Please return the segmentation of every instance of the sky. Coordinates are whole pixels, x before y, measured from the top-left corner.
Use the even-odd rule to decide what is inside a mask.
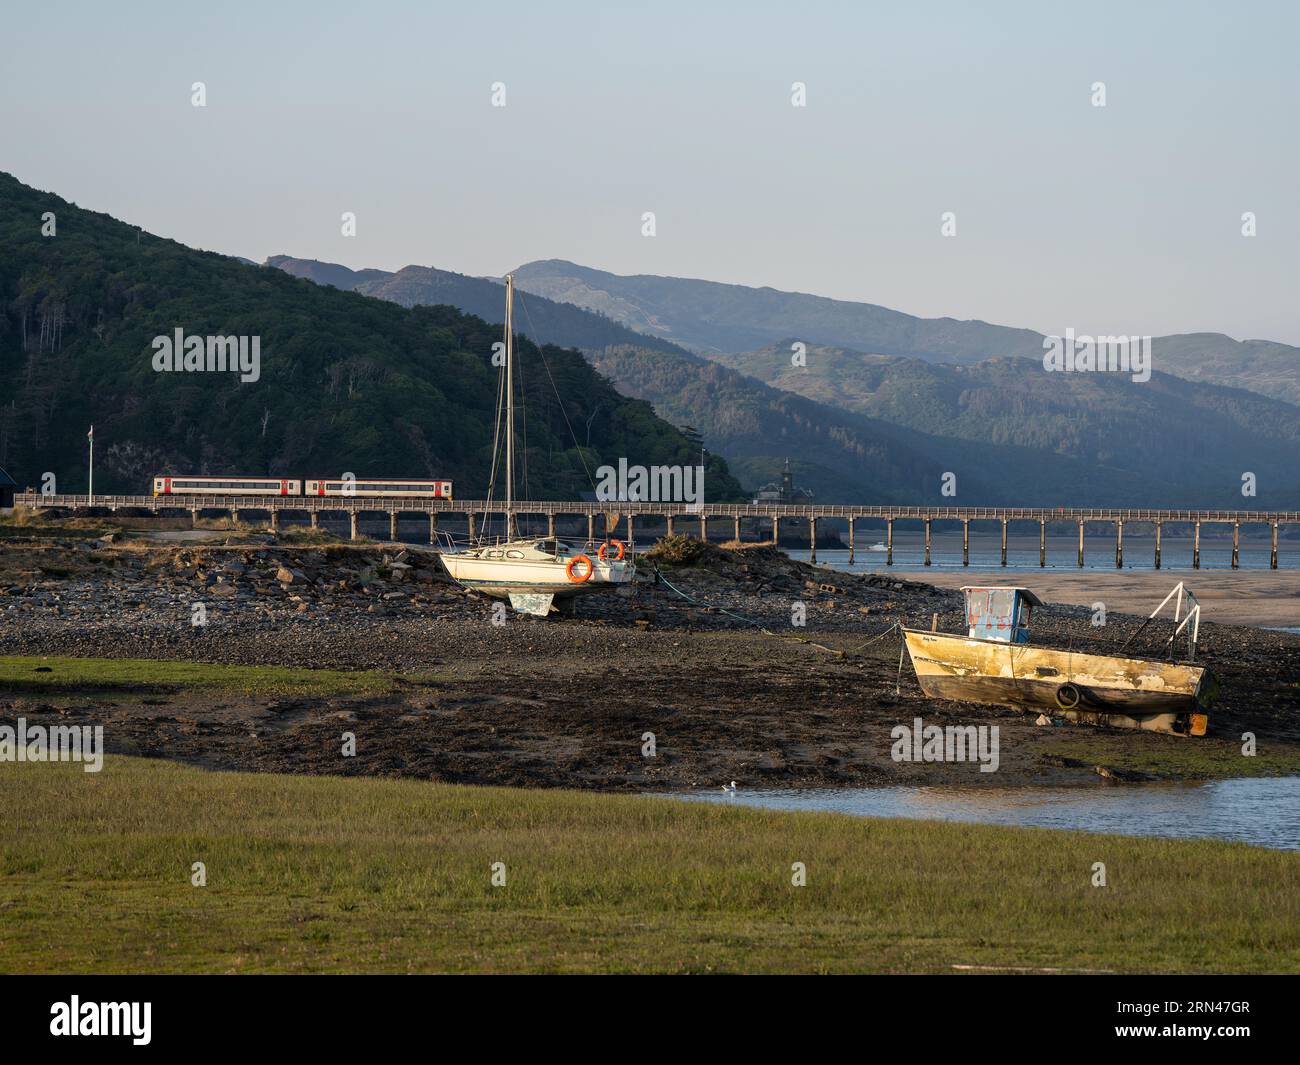
[[[535,3],[136,2],[121,5],[44,0],[9,18],[0,66],[0,167],[24,182],[190,245],[259,260],[276,253],[393,270],[412,263],[486,276],[538,258],[561,258],[617,273],[688,276],[875,303],[922,316],[973,318],[1052,333],[1153,334],[1210,331],[1300,344],[1297,258],[1300,253],[1300,65],[1294,60],[1300,5],[1262,2],[722,3]],[[806,106],[792,107],[793,83],[806,85]],[[343,212],[356,214],[355,236],[341,233]],[[193,83],[204,82],[206,106],[193,106]],[[1244,213],[1254,213],[1256,236],[1242,236]],[[945,211],[955,215],[955,236],[942,235]],[[655,236],[643,236],[644,213],[654,212]],[[492,105],[496,83],[505,85],[505,107]]]

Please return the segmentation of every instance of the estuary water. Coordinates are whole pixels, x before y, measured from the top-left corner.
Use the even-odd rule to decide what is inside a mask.
[[[869,817],[921,819],[1049,828],[1138,836],[1221,839],[1286,850],[1300,850],[1300,776],[1277,778],[1243,778],[1200,784],[1003,788],[995,787],[909,786],[845,789],[740,790],[734,793],[696,792],[673,796],[699,801],[797,811],[827,811]]]

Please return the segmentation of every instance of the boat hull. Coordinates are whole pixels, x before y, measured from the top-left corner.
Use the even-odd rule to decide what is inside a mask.
[[[1040,711],[1072,721],[1194,736],[1204,735],[1208,728],[1209,708],[1218,688],[1214,675],[1201,666],[1070,651],[917,630],[903,630],[921,691],[932,698],[1010,706],[1021,710]]]
[[[523,560],[488,560],[443,553],[441,559],[450,576],[463,586],[490,595],[504,598],[512,594],[551,594],[561,599],[603,591],[632,582],[635,571],[630,562],[608,562],[592,559],[593,572],[589,580],[579,583],[568,579],[564,562]]]

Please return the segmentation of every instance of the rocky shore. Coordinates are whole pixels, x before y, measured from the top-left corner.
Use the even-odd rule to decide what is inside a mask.
[[[955,631],[963,623],[960,595],[915,581],[836,572],[796,562],[767,545],[739,549],[667,544],[639,560],[639,580],[630,593],[581,599],[576,618],[535,619],[492,610],[493,602],[451,584],[428,551],[397,545],[305,544],[264,538],[175,545],[120,538],[43,538],[0,541],[0,655],[124,658],[343,669],[381,669],[420,678],[393,695],[326,699],[245,697],[189,691],[72,693],[46,698],[0,686],[0,721],[23,715],[105,723],[110,750],[178,758],[216,767],[412,776],[462,782],[630,789],[713,787],[734,779],[751,786],[840,786],[888,783],[1052,783],[1124,779],[1184,779],[1206,773],[1300,771],[1300,639],[1286,634],[1210,624],[1202,629],[1201,656],[1224,681],[1213,737],[1204,741],[1082,728],[1041,728],[1014,710],[924,700],[900,651],[895,624]],[[938,724],[997,722],[1003,734],[1000,772],[980,775],[974,765],[902,765],[889,759],[889,729],[920,715]],[[1088,609],[1050,606],[1035,618],[1035,639],[1096,640]],[[1255,732],[1271,757],[1250,764],[1238,756],[1243,731]],[[340,760],[338,738],[345,725],[359,736],[358,757]],[[1139,619],[1111,614],[1104,637],[1125,638]],[[655,735],[655,756],[641,752],[646,733]]]

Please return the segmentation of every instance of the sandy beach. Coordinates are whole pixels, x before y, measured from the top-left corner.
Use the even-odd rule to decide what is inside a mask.
[[[959,572],[947,570],[915,570],[898,574],[902,579],[922,581],[941,588],[955,589],[965,585],[1023,584],[1045,601],[1067,605],[1089,606],[1102,601],[1108,611],[1140,615],[1149,614],[1178,581],[1184,581],[1200,602],[1204,621],[1271,628],[1300,627],[1300,571],[1288,570],[1115,571],[1111,572],[1015,571],[973,568]]]

